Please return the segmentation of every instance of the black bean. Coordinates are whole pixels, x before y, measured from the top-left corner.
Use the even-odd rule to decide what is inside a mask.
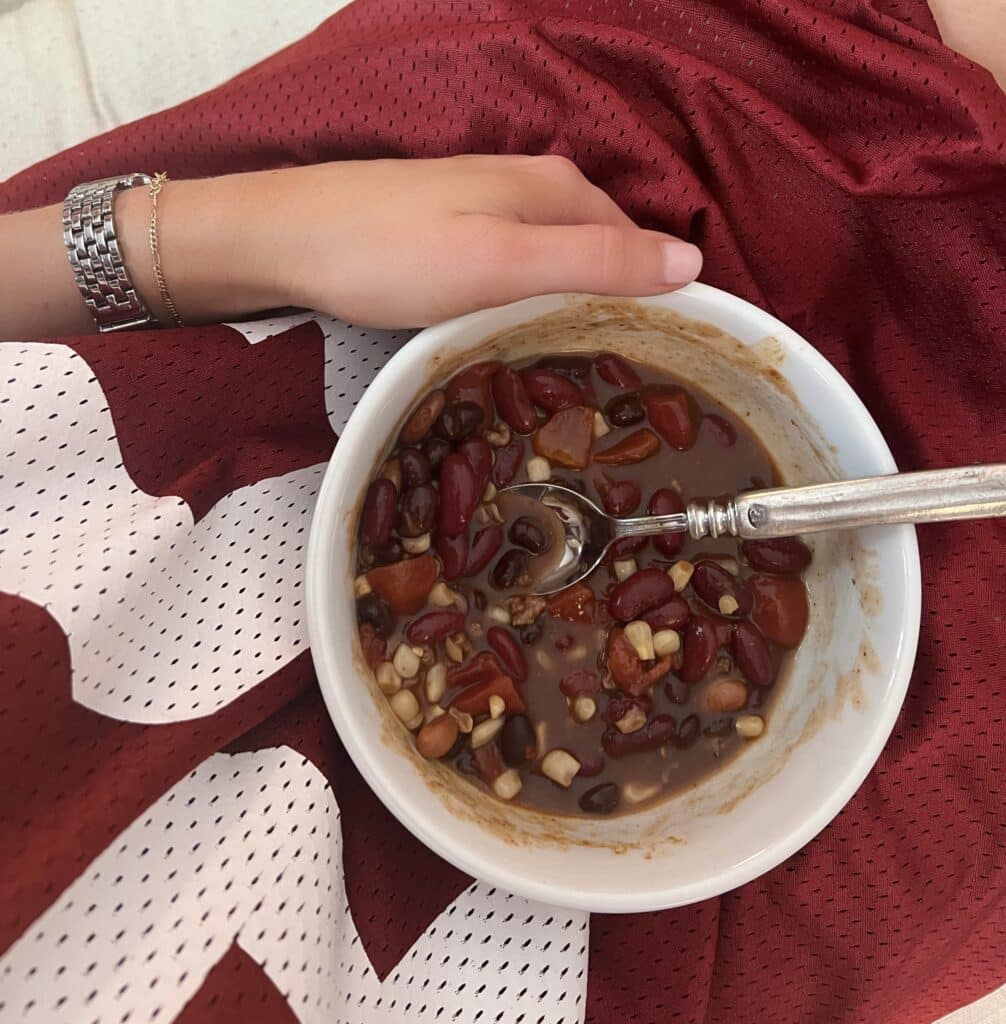
[[[522,714],[516,714],[507,719],[500,734],[500,745],[503,758],[508,764],[514,767],[519,767],[535,757],[537,750],[537,741],[534,730],[528,718]]]
[[[431,531],[436,521],[438,502],[438,494],[432,484],[426,483],[406,491],[402,499],[397,525],[398,533],[404,537],[418,537]]]
[[[642,422],[645,417],[645,410],[638,394],[632,393],[617,396],[611,399],[605,407],[605,417],[613,426],[622,427]]]
[[[431,467],[429,457],[417,448],[407,448],[400,451],[399,458],[403,487],[407,489],[416,487],[428,483],[431,479]]]
[[[735,732],[734,719],[728,717],[713,720],[706,724],[702,731],[705,736],[722,737],[727,736]]]
[[[422,450],[426,457],[430,465],[431,471],[436,471],[439,467],[445,457],[451,453],[453,449],[450,443],[446,440],[442,438],[433,436],[427,439],[422,446]]]
[[[378,564],[385,565],[394,563],[403,560],[406,555],[402,542],[397,538],[393,538],[378,551],[374,553],[374,558]]]
[[[535,621],[528,625],[518,628],[518,634],[522,643],[527,646],[531,646],[539,641],[544,630],[544,616],[539,616]]]
[[[679,723],[676,734],[671,739],[671,744],[680,749],[685,749],[691,747],[698,740],[702,730],[700,721],[697,715],[692,714],[687,716]]]
[[[512,524],[509,531],[509,540],[534,554],[540,554],[547,550],[550,545],[550,538],[548,532],[538,523],[534,519],[527,517],[520,517]]]
[[[394,629],[395,617],[390,608],[382,599],[375,594],[371,593],[360,598],[357,602],[356,610],[358,623],[370,623],[378,635],[387,638]]]
[[[507,551],[500,557],[490,574],[489,581],[491,586],[496,590],[505,591],[514,587],[526,572],[528,560],[528,554],[524,551],[514,548]]]
[[[620,792],[617,784],[610,782],[600,784],[589,789],[580,796],[579,803],[580,808],[586,812],[598,814],[609,814],[618,806],[620,798]]]
[[[472,402],[459,402],[447,407],[443,412],[437,422],[435,429],[438,435],[454,442],[460,441],[472,435],[481,425],[486,416],[480,406]]]

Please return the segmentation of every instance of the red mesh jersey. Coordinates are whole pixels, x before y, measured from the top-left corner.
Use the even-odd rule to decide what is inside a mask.
[[[319,471],[365,382],[405,337],[304,317],[264,324],[0,345],[0,767],[0,1020],[288,1021],[687,1022],[927,1022],[1004,982],[1006,525],[994,522],[925,527],[921,537],[925,589],[920,654],[904,711],[877,766],[844,812],[819,838],[771,874],[714,902],[642,917],[593,917],[549,910],[475,884],[427,852],[391,819],[353,769],[327,720],[312,676],[303,621],[302,562]],[[175,178],[333,159],[485,152],[565,153],[642,224],[673,231],[703,246],[704,280],[760,304],[804,334],[860,393],[905,469],[1006,459],[1006,100],[989,75],[944,48],[922,2],[637,0],[418,4],[360,0],[313,34],[216,90],[55,157],[0,186],[0,210],[58,201],[74,183],[128,170],[166,170]]]

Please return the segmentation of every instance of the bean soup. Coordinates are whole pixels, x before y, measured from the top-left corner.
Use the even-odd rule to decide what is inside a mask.
[[[692,540],[682,533],[621,540],[588,579],[547,598],[532,595],[529,566],[557,540],[540,515],[506,515],[505,487],[527,481],[551,481],[576,489],[616,516],[681,512],[688,501],[725,497],[779,483],[771,457],[744,424],[707,394],[667,374],[607,353],[558,355],[511,365],[488,361],[467,367],[417,403],[366,495],[360,515],[356,593],[361,647],[379,686],[423,757],[444,760],[495,795],[553,813],[608,814],[637,808],[695,783],[766,731],[773,689],[806,628],[809,607],[801,575],[812,555],[798,538],[741,543],[732,538]]]

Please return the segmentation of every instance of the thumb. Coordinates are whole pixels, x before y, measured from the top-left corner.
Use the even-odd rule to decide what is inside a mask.
[[[538,225],[499,221],[497,225],[498,235],[490,246],[489,269],[504,295],[499,301],[553,292],[574,291],[608,295],[641,296],[672,290],[693,281],[702,268],[702,254],[696,246],[665,234],[633,227],[602,224],[568,225]]]

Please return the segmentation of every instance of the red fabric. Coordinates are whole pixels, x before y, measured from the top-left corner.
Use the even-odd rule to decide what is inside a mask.
[[[1006,100],[989,75],[943,48],[922,2],[596,1],[425,4],[360,0],[305,39],[215,91],[57,156],[0,186],[0,211],[60,200],[72,184],[123,171],[165,169],[175,178],[333,159],[482,152],[563,152],[645,225],[672,230],[703,246],[704,280],[756,302],[799,330],[845,374],[874,414],[904,469],[1006,459]],[[925,528],[921,535],[925,590],[919,658],[906,705],[881,760],[847,808],[820,837],[776,871],[719,900],[645,917],[593,917],[586,1017],[592,1022],[765,1020],[913,1024],[930,1020],[1001,985],[1006,948],[1006,819],[1003,794],[1006,651],[1006,524],[987,522]],[[142,726],[114,721],[72,702],[63,630],[36,604],[11,596],[0,604],[3,685],[0,760],[7,781],[0,792],[0,948],[8,948],[126,824],[211,753],[288,743],[325,771],[342,809],[348,896],[361,940],[383,976],[468,881],[423,849],[388,816],[356,775],[325,717],[304,653],[217,714],[181,724]],[[333,441],[322,398],[323,360],[316,327],[306,326],[262,345],[246,345],[228,328],[175,331],[149,338],[72,341],[104,388],[127,471],[141,490],[184,498],[199,519],[234,488],[324,460]],[[245,955],[233,949],[206,980],[186,1019],[214,1019],[214,999],[248,985]],[[286,1021],[284,1002],[264,982],[252,984],[255,1020]]]

